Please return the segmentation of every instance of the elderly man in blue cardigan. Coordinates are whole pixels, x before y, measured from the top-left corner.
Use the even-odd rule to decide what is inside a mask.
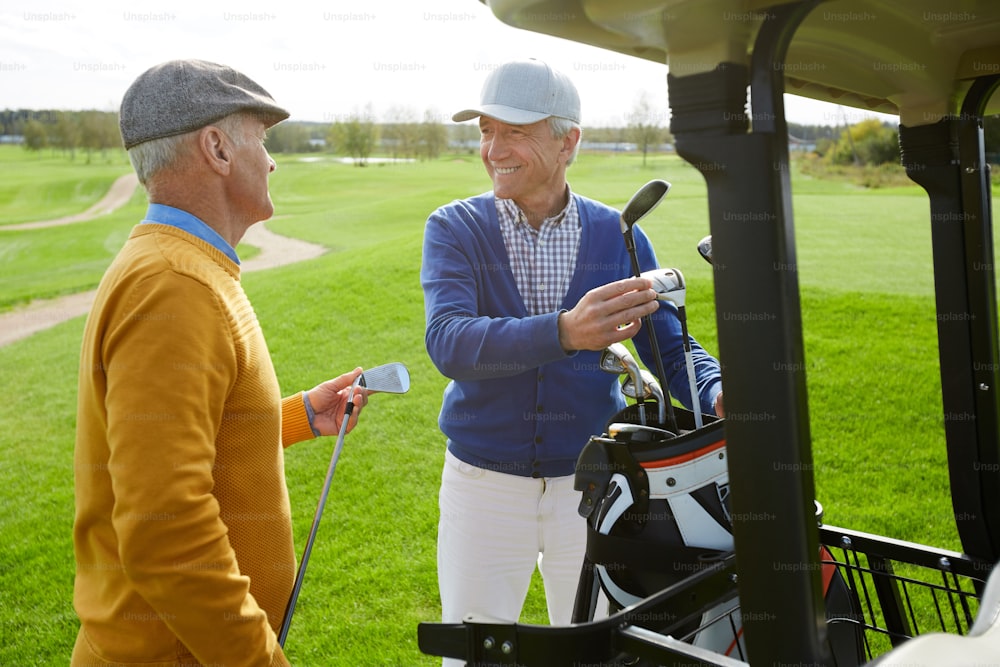
[[[589,436],[603,432],[610,417],[626,406],[615,377],[600,370],[599,355],[606,346],[634,337],[644,316],[651,315],[670,389],[689,408],[722,415],[719,363],[692,340],[700,405],[691,407],[680,322],[672,305],[658,304],[648,279],[631,277],[630,262],[621,231],[619,211],[570,191],[565,172],[576,156],[581,137],[579,96],[570,79],[541,61],[511,61],[489,73],[479,105],[453,115],[457,122],[478,118],[481,134],[481,158],[494,187],[491,192],[442,206],[426,222],[421,275],[426,311],[426,346],[433,363],[450,381],[445,390],[438,424],[448,441],[439,499],[438,574],[444,622],[457,622],[470,612],[516,622],[537,563],[543,578],[551,623],[569,623],[586,542],[586,523],[576,512],[580,496],[573,488],[574,465]],[[657,268],[656,258],[647,237],[635,226],[636,249],[642,270]],[[635,339],[635,348],[651,368],[651,352],[645,335]]]

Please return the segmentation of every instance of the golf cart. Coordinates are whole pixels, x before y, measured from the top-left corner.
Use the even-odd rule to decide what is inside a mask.
[[[714,272],[719,355],[723,362],[727,419],[689,428],[681,437],[631,446],[627,429],[595,435],[598,460],[636,485],[683,448],[691,454],[724,444],[733,549],[720,550],[607,617],[557,627],[514,624],[472,617],[459,624],[421,623],[418,640],[424,653],[466,659],[470,664],[565,665],[943,665],[1000,663],[1000,581],[991,573],[1000,553],[1000,357],[989,172],[983,143],[982,116],[1000,112],[1000,99],[990,100],[1000,83],[1000,4],[992,0],[797,0],[781,4],[743,0],[491,0],[487,3],[500,20],[513,25],[667,64],[672,129],[678,154],[701,171],[707,183],[713,261],[727,269]],[[787,92],[863,109],[898,114],[903,167],[928,192],[945,434],[953,507],[962,553],[822,524],[815,497],[799,291],[796,271],[796,255],[783,95]],[[699,641],[716,622],[729,629],[732,641]],[[594,502],[605,500],[611,480],[596,479]],[[619,572],[651,567],[646,561],[620,564]],[[768,315],[741,318],[733,313]]]

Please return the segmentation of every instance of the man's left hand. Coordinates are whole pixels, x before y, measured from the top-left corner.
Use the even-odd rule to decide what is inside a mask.
[[[307,392],[307,398],[314,411],[313,427],[323,435],[337,435],[343,420],[352,384],[363,371],[359,368],[322,383]],[[361,410],[367,403],[367,390],[359,385],[354,392],[353,402],[355,406],[348,422],[347,431],[351,431],[357,423]]]

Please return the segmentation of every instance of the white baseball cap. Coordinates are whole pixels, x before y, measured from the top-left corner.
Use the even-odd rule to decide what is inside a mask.
[[[580,123],[580,100],[577,90],[568,77],[539,60],[530,59],[503,64],[490,73],[482,88],[479,106],[461,111],[453,115],[453,121],[460,122],[483,116],[487,116],[508,124],[517,125],[531,124],[552,116],[568,119],[576,123]]]

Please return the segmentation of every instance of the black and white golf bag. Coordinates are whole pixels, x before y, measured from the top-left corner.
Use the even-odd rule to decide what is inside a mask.
[[[582,493],[579,513],[588,520],[588,537],[586,557],[574,612],[574,622],[594,620],[599,591],[607,598],[611,612],[619,611],[679,582],[732,553],[734,546],[730,516],[727,454],[722,421],[705,415],[705,425],[695,431],[692,414],[676,408],[676,417],[683,434],[677,437],[654,428],[638,426],[637,411],[633,404],[614,417],[605,435],[592,437],[578,459],[574,487]],[[739,602],[733,595],[680,628],[674,627],[675,636],[722,655],[745,658]],[[839,666],[863,664],[860,637],[853,628],[829,626],[831,645]],[[838,572],[823,573],[828,610],[840,617],[853,613],[852,595]]]

